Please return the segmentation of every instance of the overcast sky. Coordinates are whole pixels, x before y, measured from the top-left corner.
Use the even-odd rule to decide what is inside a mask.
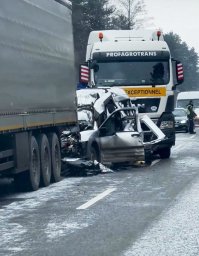
[[[199,54],[199,0],[145,0],[146,7],[147,11],[147,16],[150,18],[144,23],[150,28],[162,28],[164,33],[172,31],[180,36],[182,40],[186,42],[189,47],[194,47]]]
[[[146,7],[147,13],[145,17],[146,21],[145,22],[145,27],[150,29],[151,28],[155,29],[161,28],[165,34],[166,33],[172,31],[180,36],[182,40],[186,42],[189,47],[194,47],[199,54],[199,0],[144,0]],[[110,0],[110,3],[119,5],[120,0]]]

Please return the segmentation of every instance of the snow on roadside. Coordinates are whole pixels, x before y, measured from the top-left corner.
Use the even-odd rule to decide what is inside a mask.
[[[152,224],[144,233],[141,237],[137,239],[133,245],[123,254],[121,255],[126,256],[161,256],[194,256],[199,255],[199,179],[190,189],[179,195],[177,199],[169,209],[161,215],[159,219]]]
[[[70,178],[72,179],[65,179],[46,188],[41,189],[37,191],[29,193],[22,193],[12,196],[7,197],[7,199],[21,199],[8,205],[4,206],[0,209],[0,228],[1,232],[0,247],[0,255],[4,255],[8,252],[15,254],[16,253],[24,250],[28,247],[28,242],[26,241],[26,237],[28,233],[28,227],[24,226],[20,223],[17,223],[25,217],[31,214],[48,201],[55,199],[59,199],[61,195],[63,195],[64,191],[68,190],[81,180],[81,178],[74,178],[76,179]]]

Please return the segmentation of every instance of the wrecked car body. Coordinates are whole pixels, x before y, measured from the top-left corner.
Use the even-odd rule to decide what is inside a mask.
[[[139,126],[138,118],[136,116],[136,109],[132,108],[122,108],[120,109],[116,109],[101,125],[92,135],[88,140],[87,152],[90,153],[90,158],[95,159],[100,162],[107,165],[117,163],[126,163],[133,164],[139,161],[145,161],[145,156],[141,130]]]
[[[111,90],[95,89],[90,89],[80,90],[77,95],[78,103],[78,116],[80,132],[79,133],[79,140],[73,141],[73,146],[78,147],[77,153],[76,157],[80,157],[86,159],[94,161],[95,160],[107,166],[120,163],[121,164],[133,165],[139,162],[151,163],[151,146],[165,139],[165,136],[162,132],[148,116],[139,117],[137,108],[131,105],[131,102],[128,96],[120,91],[118,87]],[[147,126],[149,130],[153,132],[153,136],[151,142],[144,142],[144,137],[141,125],[142,121]],[[67,135],[64,140],[68,142]]]

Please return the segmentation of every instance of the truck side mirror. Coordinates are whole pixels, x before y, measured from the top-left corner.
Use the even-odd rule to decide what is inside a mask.
[[[88,84],[90,78],[89,73],[89,66],[88,68],[87,64],[81,64],[79,70],[79,82],[81,83]]]
[[[98,65],[96,60],[95,60],[89,63],[90,70],[91,69],[95,70],[94,71],[94,72],[98,72],[99,68],[99,65]]]
[[[93,69],[95,73],[99,71],[99,65],[97,63],[93,68]]]
[[[180,61],[172,59],[173,63],[174,63],[173,68],[174,66],[174,73],[176,76],[175,75],[175,80],[176,80],[174,84],[175,84],[175,86],[180,84],[184,82],[184,74],[183,65]]]

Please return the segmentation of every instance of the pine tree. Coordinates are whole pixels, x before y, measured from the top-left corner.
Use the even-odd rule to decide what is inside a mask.
[[[167,42],[171,52],[172,57],[181,61],[184,67],[184,72],[185,80],[183,84],[179,87],[179,90],[182,91],[199,90],[198,77],[197,67],[198,65],[198,55],[195,50],[194,48],[189,49],[188,45],[184,42],[181,39],[179,35],[175,34],[172,32],[169,33],[164,35],[165,41]]]
[[[108,4],[109,0],[74,0],[72,1],[73,7],[73,22],[74,36],[74,40],[76,60],[76,66],[77,68],[81,62],[82,64],[85,60],[85,57],[87,44],[89,33],[93,30],[98,30],[109,29],[110,27],[110,16],[114,11],[115,9]]]

